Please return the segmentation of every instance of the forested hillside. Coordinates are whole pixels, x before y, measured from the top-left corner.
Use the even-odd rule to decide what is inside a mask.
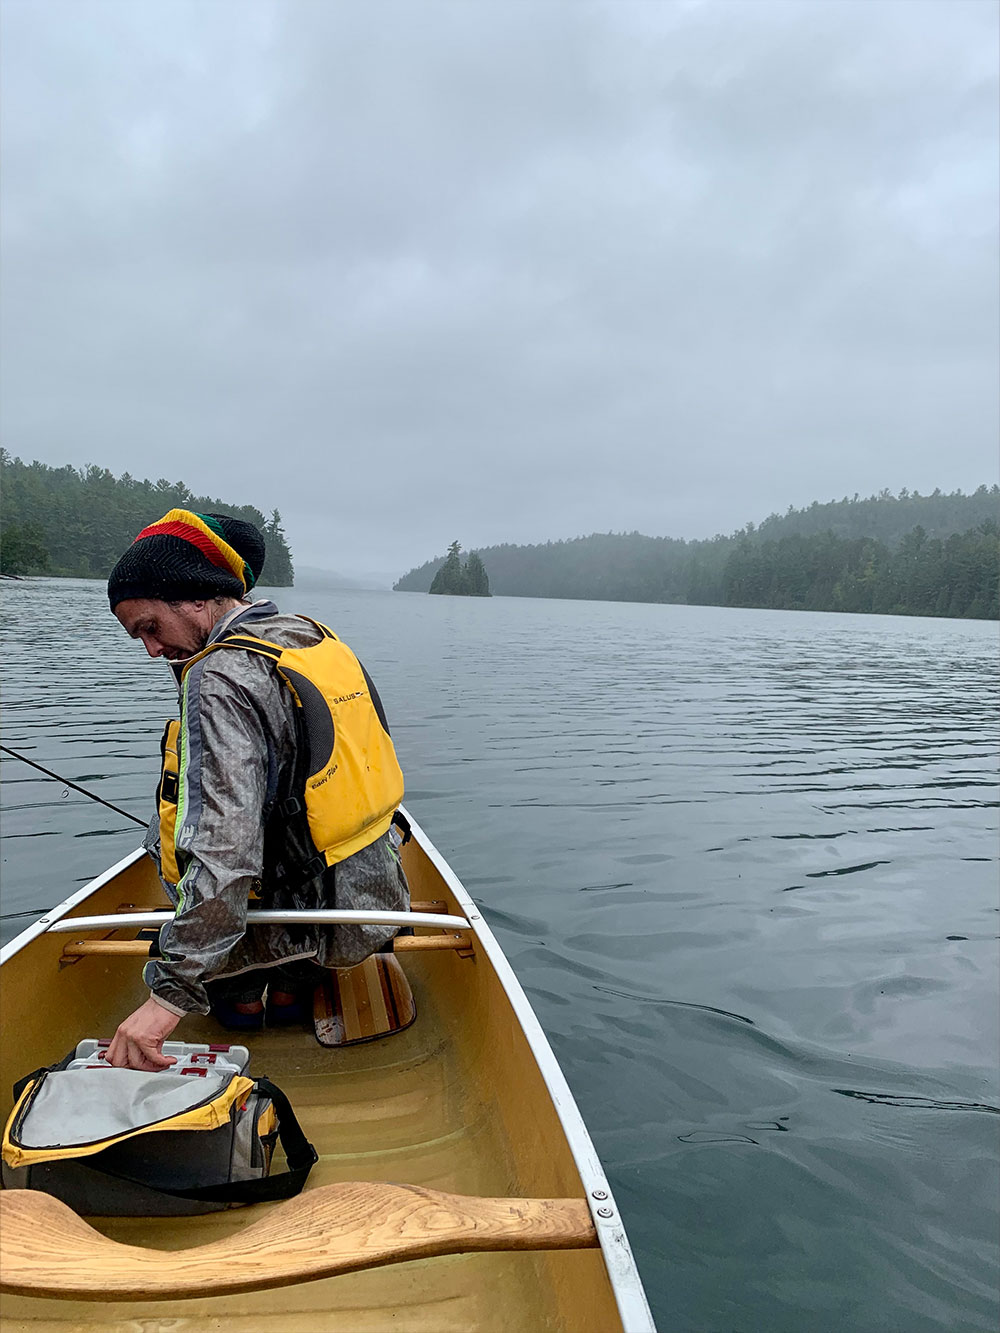
[[[773,513],[755,528],[750,524],[744,531],[762,540],[796,535],[809,536],[829,532],[846,539],[873,538],[893,549],[917,526],[922,527],[929,538],[943,538],[972,529],[987,521],[1000,521],[1000,487],[982,485],[971,496],[959,491],[944,493],[938,489],[926,496],[903,489],[897,497],[887,490],[866,498],[853,497],[824,503],[813,502],[809,507],[797,510],[790,507],[783,516]]]
[[[0,448],[0,571],[11,574],[45,573],[73,577],[107,577],[113,565],[140,530],[176,506],[199,512],[222,512],[255,524],[264,534],[268,554],[259,583],[263,586],[290,586],[293,581],[293,563],[277,509],[268,520],[258,508],[193,494],[183,482],[136,480],[127,473],[117,479],[109,470],[94,466],[79,470],[72,467],[55,468],[36,462],[26,464]]]
[[[689,541],[630,534],[601,534],[532,546],[501,545],[480,550],[495,595],[646,601],[997,619],[1000,564],[1000,487],[981,487],[973,495],[936,493],[925,497],[905,492],[819,504],[771,518],[726,537]],[[428,591],[444,556],[411,571],[395,585],[397,590]]]

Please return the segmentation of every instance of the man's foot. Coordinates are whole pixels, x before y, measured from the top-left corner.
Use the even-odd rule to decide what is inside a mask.
[[[311,991],[308,998],[302,993],[281,991],[269,988],[267,997],[266,1014],[266,1022],[269,1027],[291,1026],[303,1023],[311,1011]]]
[[[214,1000],[211,1005],[211,1013],[221,1025],[230,1030],[243,1031],[260,1031],[264,1024],[264,1005],[260,1000],[232,1003],[222,1000]]]

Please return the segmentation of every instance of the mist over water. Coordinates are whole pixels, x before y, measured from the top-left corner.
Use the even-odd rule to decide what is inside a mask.
[[[609,1172],[663,1333],[853,1330],[993,1330],[997,1319],[998,973],[997,626],[986,623],[605,603],[459,598],[309,590],[276,593],[279,605],[325,619],[359,654],[379,686],[407,778],[407,804],[484,908],[548,1032]],[[176,705],[168,670],[121,633],[98,582],[38,580],[5,585],[4,742],[142,817],[151,813],[161,727]],[[137,845],[139,831],[117,815],[3,757],[3,914],[54,904]],[[34,916],[0,922],[7,939]]]

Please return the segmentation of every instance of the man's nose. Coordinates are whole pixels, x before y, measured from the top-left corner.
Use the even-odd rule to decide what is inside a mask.
[[[141,638],[148,655],[152,658],[156,658],[164,654],[164,649],[157,639],[147,634],[142,634]]]

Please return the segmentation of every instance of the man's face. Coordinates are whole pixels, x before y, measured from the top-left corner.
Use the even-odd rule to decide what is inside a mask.
[[[151,658],[163,656],[172,661],[183,660],[194,655],[206,646],[208,636],[215,622],[214,603],[203,601],[186,601],[173,604],[158,599],[125,599],[115,607],[114,614],[132,638],[141,640]]]

